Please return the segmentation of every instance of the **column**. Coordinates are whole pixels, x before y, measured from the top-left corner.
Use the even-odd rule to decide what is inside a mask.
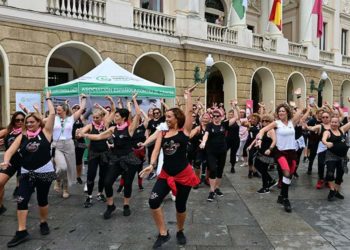
[[[120,26],[122,27],[133,28],[133,18],[134,8],[130,2],[129,0],[109,0],[107,1],[106,2],[106,23],[112,25]],[[116,15],[116,10],[118,10],[119,15]]]
[[[205,4],[205,0],[177,0],[176,21],[176,36],[184,36],[196,38],[201,39],[207,39],[207,23],[204,18]]]
[[[245,13],[243,18],[241,19],[238,15],[235,10],[231,4],[230,9],[228,15],[228,19],[229,19],[227,24],[228,28],[237,31],[237,45],[239,46],[251,48],[252,47],[253,39],[252,31],[247,29],[246,20],[246,13]]]
[[[231,11],[230,9],[228,16],[229,20],[229,23],[227,25],[230,27],[242,27],[246,28],[246,14],[244,14],[244,16],[241,20],[240,18],[233,7],[231,5],[230,7]]]
[[[265,0],[266,1],[261,1],[261,13],[259,22],[259,26],[257,32],[257,33],[262,34],[263,34],[267,33],[268,29],[269,21],[269,3]]]
[[[340,16],[340,11],[341,5],[340,0],[334,0],[334,7],[333,26],[332,43],[332,48],[331,50],[334,54],[334,63],[337,65],[342,65],[342,56],[340,48],[341,48],[341,41],[340,39],[341,35]]]
[[[279,30],[277,26],[273,23],[269,21],[268,28],[268,32],[271,37],[283,37],[282,31]],[[269,8],[267,20],[269,20],[270,15],[273,5],[274,0],[269,0],[269,3],[268,10]],[[282,21],[283,19],[283,13],[282,14]],[[283,12],[283,8],[282,7],[282,12]]]

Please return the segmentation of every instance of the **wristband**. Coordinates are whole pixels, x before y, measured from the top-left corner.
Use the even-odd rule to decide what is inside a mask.
[[[87,97],[86,96],[82,96],[81,99],[86,99]]]
[[[52,102],[52,98],[50,97],[45,99],[47,102],[47,100],[51,100]]]
[[[149,164],[153,167],[153,170],[156,166],[156,164],[154,163]]]

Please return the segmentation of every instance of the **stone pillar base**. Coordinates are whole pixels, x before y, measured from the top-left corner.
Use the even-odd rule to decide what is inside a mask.
[[[312,42],[308,42],[310,43],[303,43],[304,46],[307,46],[308,50],[307,51],[307,59],[318,61],[319,61],[320,56],[319,55],[319,49],[316,45],[315,47]]]
[[[240,46],[250,48],[252,48],[253,44],[253,36],[252,31],[246,28],[246,25],[242,26],[232,26],[231,29],[237,31],[237,45]]]
[[[182,12],[178,12],[176,16],[176,30],[175,35],[178,36],[182,36],[195,38],[207,40],[207,22],[206,22],[202,20],[197,16],[183,14]]]
[[[336,52],[334,52],[334,64],[338,66],[342,66],[342,54],[338,51]]]
[[[112,25],[124,27],[129,28],[133,28],[133,7],[130,2],[126,1],[116,0],[109,0],[107,1],[106,2],[106,23]],[[117,10],[118,14],[115,14]]]

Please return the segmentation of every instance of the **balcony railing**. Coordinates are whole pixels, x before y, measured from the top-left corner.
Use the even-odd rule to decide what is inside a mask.
[[[219,25],[208,23],[207,33],[208,39],[209,41],[213,41],[218,42],[232,44],[237,44],[237,31],[232,30],[227,28],[220,25]]]
[[[48,12],[52,14],[71,18],[78,19],[95,22],[101,23],[105,23],[105,16],[106,0],[48,0]]]
[[[334,53],[326,51],[320,51],[320,61],[325,62],[333,63],[334,61]]]
[[[257,34],[253,34],[253,48],[260,50],[263,50],[263,45],[264,39],[262,35]]]
[[[154,11],[147,10],[138,8],[134,8],[134,29],[150,32],[174,36],[175,32],[175,26],[176,18],[173,16],[168,15]]]
[[[0,0],[0,5],[7,5],[7,0]]]
[[[307,46],[304,46],[301,44],[290,42],[289,43],[289,49],[288,54],[294,56],[300,57],[307,58]]]
[[[343,55],[342,60],[342,64],[348,66],[350,66],[350,56],[347,56]]]

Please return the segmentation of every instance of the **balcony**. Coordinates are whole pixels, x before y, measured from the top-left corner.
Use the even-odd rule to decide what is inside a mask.
[[[67,17],[69,18],[78,19],[100,23],[105,23],[105,16],[106,0],[73,0],[69,1],[57,0],[48,0],[48,5],[47,9],[50,14]]]
[[[334,53],[332,52],[324,51],[320,51],[320,61],[328,63],[334,63]]]
[[[0,6],[3,5],[7,5],[7,0],[0,0]]]
[[[347,56],[343,55],[342,58],[342,64],[348,66],[350,66],[350,56]]]
[[[237,32],[226,27],[219,25],[208,23],[207,33],[208,37],[208,40],[211,41],[224,43],[231,44],[237,44]]]
[[[176,18],[173,16],[167,15],[159,12],[147,10],[139,8],[134,8],[133,23],[135,29],[144,31],[149,32],[167,35],[174,36],[175,34],[175,26]]]
[[[302,57],[303,58],[307,58],[307,47],[297,43],[289,42],[289,49],[288,54],[292,56]]]

